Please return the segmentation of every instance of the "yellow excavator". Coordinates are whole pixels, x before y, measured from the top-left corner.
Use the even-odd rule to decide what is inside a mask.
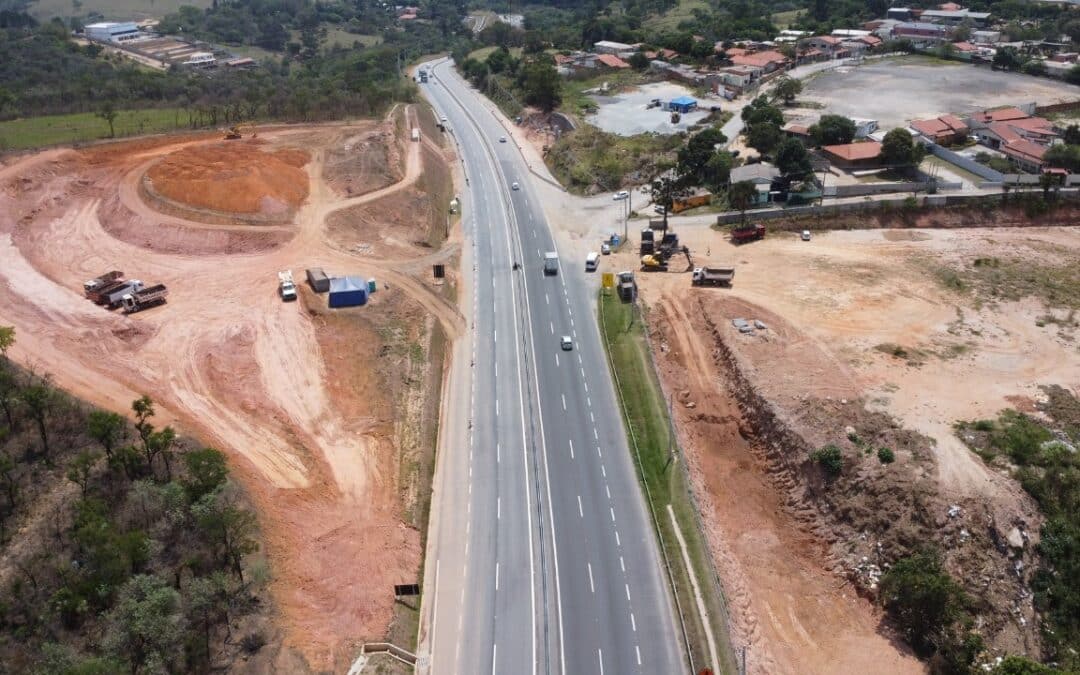
[[[253,124],[247,124],[245,125],[237,125],[229,127],[224,134],[224,140],[238,140],[242,138],[244,131],[250,130],[250,136],[254,138],[258,135]]]

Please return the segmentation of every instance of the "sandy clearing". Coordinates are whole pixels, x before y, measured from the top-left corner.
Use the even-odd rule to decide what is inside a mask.
[[[405,163],[403,180],[363,195],[341,198],[322,182],[323,147],[349,135],[339,127],[260,131],[260,142],[270,150],[292,152],[298,139],[313,158],[305,170],[308,197],[291,225],[250,228],[193,222],[149,208],[136,189],[143,170],[171,152],[219,142],[217,137],[175,142],[149,139],[31,156],[0,170],[0,213],[13,214],[0,222],[0,323],[15,325],[19,339],[12,355],[54,375],[58,384],[101,406],[127,412],[133,399],[145,392],[157,402],[159,424],[172,423],[229,452],[233,465],[258,506],[275,574],[273,591],[282,608],[289,644],[300,649],[316,669],[335,669],[358,640],[382,637],[392,608],[384,590],[415,573],[420,561],[419,534],[403,525],[395,482],[393,426],[358,415],[384,395],[374,384],[355,394],[337,387],[334,395],[351,397],[338,404],[327,385],[336,373],[320,347],[322,322],[296,304],[283,304],[276,295],[276,270],[291,268],[301,277],[305,265],[381,279],[381,289],[355,317],[363,323],[410,306],[410,316],[433,316],[452,340],[464,324],[455,307],[427,282],[409,276],[409,262],[362,258],[331,246],[324,237],[326,215],[353,205],[390,200],[421,177],[419,143],[398,154]],[[81,297],[81,282],[107,269],[122,269],[128,277],[167,284],[171,294],[166,306],[128,317],[95,306]],[[373,330],[357,355],[370,352]]]

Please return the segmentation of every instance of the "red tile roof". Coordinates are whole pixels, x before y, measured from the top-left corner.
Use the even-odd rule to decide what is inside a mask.
[[[732,47],[725,50],[725,54],[730,58],[737,56],[741,56],[747,54],[747,50],[742,48]]]
[[[947,114],[939,117],[938,119],[956,132],[962,132],[966,133],[968,130],[967,124],[960,118],[954,115]]]
[[[977,120],[988,123],[991,122],[996,122],[1027,118],[1027,114],[1015,107],[1007,107],[1001,109],[981,112],[973,116]]]
[[[1010,120],[1004,123],[1012,127],[1021,129],[1026,131],[1043,135],[1059,135],[1053,129],[1053,123],[1043,118],[1035,117],[1030,117],[1026,118]]]
[[[822,150],[826,153],[847,161],[853,161],[871,159],[878,157],[881,153],[882,143],[871,140],[870,142],[863,142],[847,144],[823,146]]]
[[[958,11],[962,9],[962,6],[952,2],[947,2],[939,5],[938,9],[942,11]]]
[[[597,61],[609,67],[620,69],[631,68],[630,64],[614,55],[608,54],[602,54],[597,57]]]
[[[1003,122],[995,122],[988,125],[988,129],[1006,143],[1023,139],[1010,125]]]
[[[554,54],[553,57],[555,63],[560,65],[572,62],[574,60],[571,56],[560,54]]]
[[[924,120],[915,120],[911,122],[910,126],[925,135],[933,138],[944,137],[966,133],[967,127],[963,122],[954,116],[948,115],[932,119]]]
[[[957,51],[965,53],[970,52],[975,52],[978,48],[974,45],[965,41],[961,41],[952,44],[952,47]]]
[[[878,37],[870,35],[865,36],[861,36],[855,40],[860,41],[872,47],[882,44],[882,39]]]
[[[742,55],[731,58],[732,62],[737,65],[749,65],[761,68],[765,67],[771,64],[775,64],[779,65],[785,63],[788,59],[778,51],[772,50]]]
[[[1001,149],[1005,154],[1036,163],[1041,164],[1046,151],[1046,147],[1027,140],[1020,139],[1005,144]]]
[[[840,38],[829,36],[816,36],[810,39],[817,40],[826,44],[831,45],[836,45],[840,44],[842,40]]]

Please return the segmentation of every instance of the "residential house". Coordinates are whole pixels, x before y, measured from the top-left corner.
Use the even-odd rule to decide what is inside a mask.
[[[800,139],[805,141],[809,139],[810,135],[809,127],[805,125],[793,122],[789,122],[782,127],[782,130],[786,136]]]
[[[977,30],[971,32],[971,41],[976,44],[994,44],[1001,41],[1002,35],[1000,31]]]
[[[949,145],[965,141],[968,135],[968,126],[958,117],[954,115],[943,115],[936,118],[912,121],[910,126],[925,138],[940,145]]]
[[[1055,142],[1059,135],[1050,121],[1040,117],[1033,117],[1015,107],[1005,108],[977,113],[966,121],[980,143],[1001,151],[1016,165],[1026,171],[1038,172],[1043,167],[1043,156],[1047,147]]]
[[[668,61],[672,61],[676,59],[680,56],[678,52],[674,50],[665,48],[661,48],[655,51],[646,51],[642,53],[651,61],[658,59]]]
[[[606,68],[618,70],[627,69],[631,68],[630,64],[623,60],[617,56],[610,54],[599,54],[596,58],[597,66],[602,69]]]
[[[842,44],[842,39],[838,37],[828,36],[816,36],[803,39],[800,43],[800,47],[807,49],[817,49],[824,53],[831,58],[835,57],[836,53],[843,49]]]
[[[732,66],[721,68],[718,72],[722,82],[725,86],[733,88],[740,92],[749,88],[759,79],[762,73],[762,69],[757,67],[744,65],[742,66]]]
[[[772,73],[785,67],[789,61],[782,53],[772,50],[758,52],[745,54],[730,58],[734,65],[747,65],[761,68],[764,74]]]
[[[818,49],[812,48],[797,53],[796,62],[799,65],[809,63],[829,60],[829,55]]]
[[[908,39],[915,43],[931,43],[948,41],[952,35],[953,29],[949,26],[939,24],[922,22],[899,23],[892,29],[892,37],[902,39]]]
[[[756,195],[753,202],[754,206],[770,202],[770,195],[774,181],[780,178],[781,174],[778,168],[766,162],[759,163],[749,164],[731,169],[729,176],[729,183],[749,182],[753,183],[756,190]]]
[[[853,169],[876,168],[882,166],[880,158],[882,143],[874,141],[845,144],[824,146],[820,149],[824,155],[835,167],[846,169]]]
[[[1017,166],[1024,171],[1032,173],[1039,173],[1045,166],[1045,153],[1048,147],[1025,139],[1018,139],[1010,142],[999,149]]]
[[[625,53],[632,53],[637,50],[638,45],[633,45],[611,41],[599,41],[593,44],[595,51],[599,54],[604,54],[619,55]]]
[[[860,42],[866,45],[867,49],[874,49],[881,46],[884,42],[881,38],[874,35],[867,35],[856,38],[856,41]]]

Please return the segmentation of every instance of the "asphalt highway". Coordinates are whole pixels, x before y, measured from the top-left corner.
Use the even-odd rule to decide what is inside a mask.
[[[523,156],[512,142],[499,142],[507,133],[491,110],[491,103],[469,87],[445,59],[424,64],[433,77],[421,88],[445,123],[461,158],[468,189],[462,196],[466,284],[472,297],[468,372],[452,371],[444,413],[444,441],[438,463],[426,568],[419,671],[442,674],[676,674],[688,670],[658,547],[626,439],[595,316],[596,277],[584,273],[584,260],[561,258],[558,274],[544,275],[543,253],[558,250]],[[561,336],[572,337],[573,350],[560,349]]]

